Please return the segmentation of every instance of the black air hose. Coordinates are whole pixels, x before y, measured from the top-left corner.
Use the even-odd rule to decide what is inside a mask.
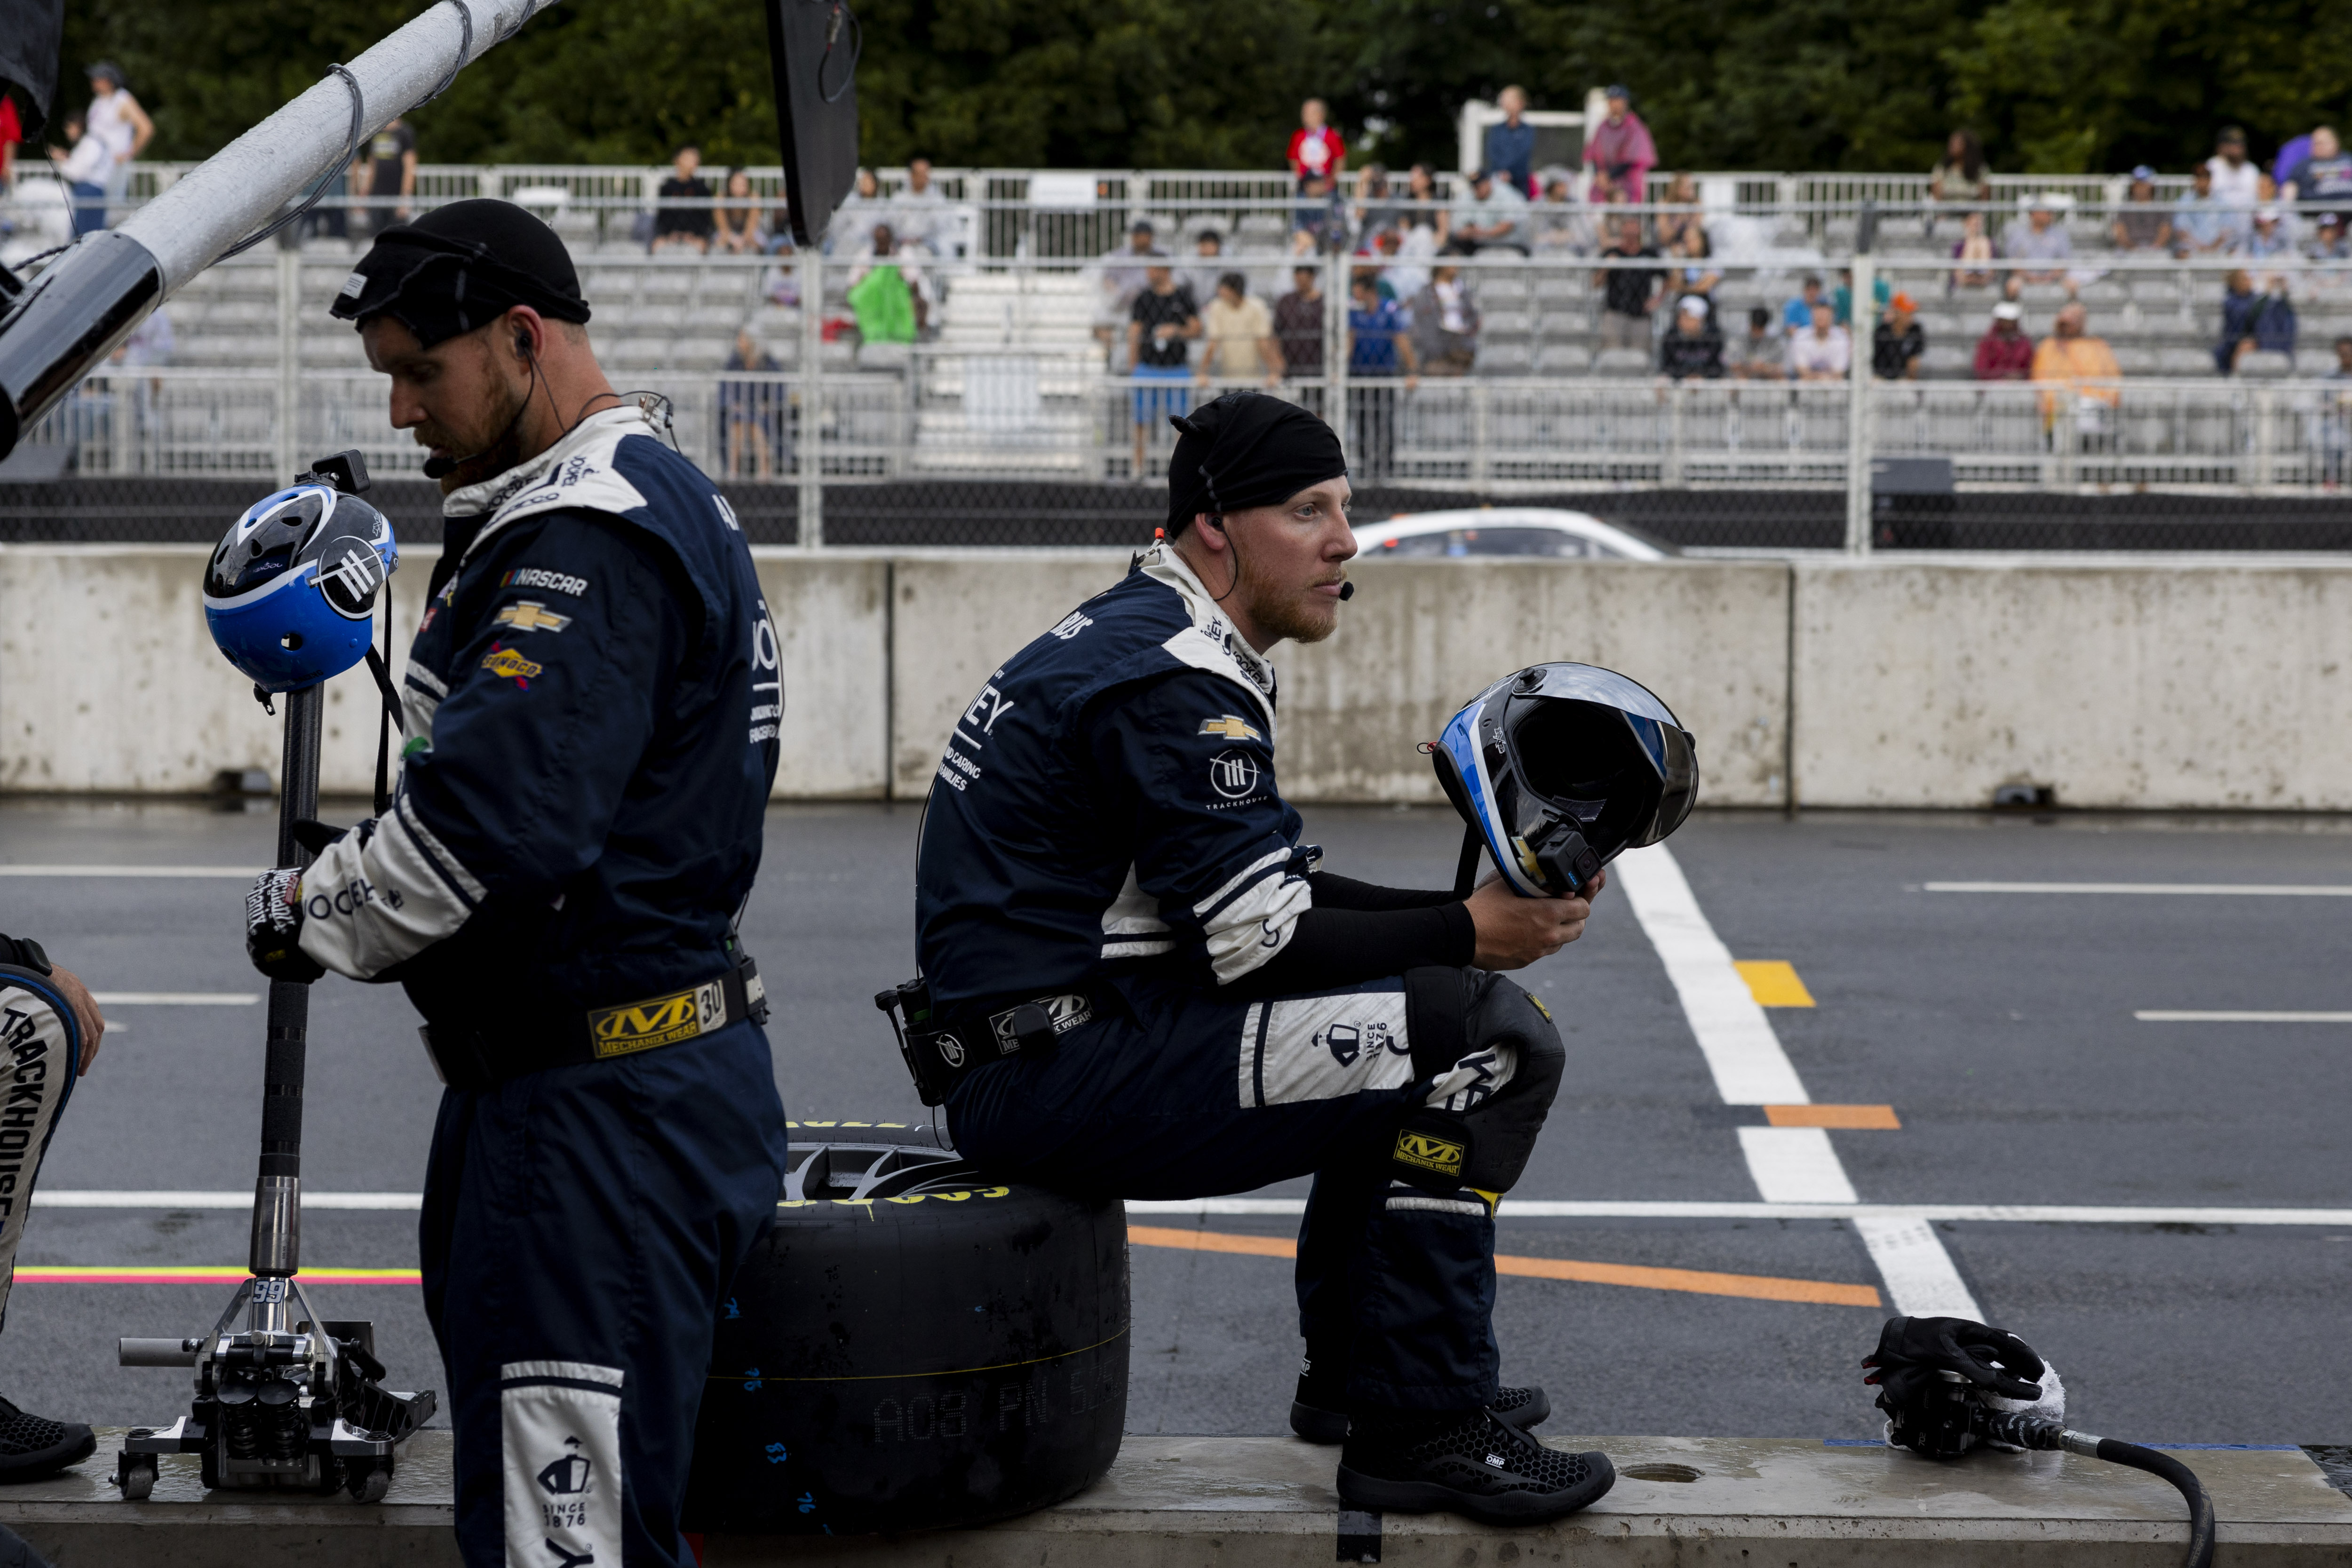
[[[2210,1568],[2215,1546],[2215,1521],[2210,1500],[2193,1471],[2169,1455],[2137,1445],[2069,1430],[2029,1412],[2005,1413],[1979,1408],[1979,1418],[1973,1423],[1979,1435],[1990,1440],[2032,1449],[2053,1450],[2060,1449],[2143,1470],[2162,1479],[2181,1493],[2189,1509],[2189,1535],[2186,1568]]]

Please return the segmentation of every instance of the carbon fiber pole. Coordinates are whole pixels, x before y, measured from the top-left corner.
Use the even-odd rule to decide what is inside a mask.
[[[269,989],[260,1150],[249,1254],[249,1272],[261,1279],[289,1279],[299,1269],[300,1152],[310,985],[273,980]],[[323,683],[287,693],[277,866],[305,865],[308,858],[293,834],[295,821],[316,816],[319,788]]]

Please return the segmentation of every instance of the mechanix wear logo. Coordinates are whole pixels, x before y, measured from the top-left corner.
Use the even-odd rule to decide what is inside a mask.
[[[1203,736],[1217,736],[1234,742],[1263,740],[1262,732],[1239,716],[1227,714],[1215,718],[1204,719],[1198,732]]]
[[[725,997],[721,984],[715,980],[687,991],[592,1011],[588,1016],[595,1057],[606,1058],[663,1047],[716,1030],[727,1023]]]
[[[1257,785],[1261,773],[1256,760],[1244,752],[1227,749],[1212,761],[1209,769],[1210,781],[1218,794],[1229,799],[1238,799],[1250,794]]]
[[[1056,1037],[1090,1021],[1094,1016],[1089,999],[1082,994],[1066,994],[1035,998],[1035,1004],[1046,1012]],[[1013,1019],[1017,1008],[1009,1008],[990,1016],[991,1029],[1003,1053],[1019,1049]]]
[[[519,632],[529,632],[544,629],[558,634],[569,625],[572,617],[548,612],[542,604],[533,601],[523,601],[501,608],[494,616],[495,623],[509,626]]]
[[[1392,1156],[1397,1163],[1449,1177],[1458,1177],[1464,1171],[1467,1145],[1423,1131],[1409,1129],[1400,1131]]]
[[[530,679],[543,674],[543,666],[526,658],[518,651],[494,644],[481,662],[481,668],[502,679],[514,679],[520,689],[528,689]]]

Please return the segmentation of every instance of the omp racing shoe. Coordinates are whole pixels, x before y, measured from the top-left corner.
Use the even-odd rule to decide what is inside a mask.
[[[58,1470],[89,1458],[95,1450],[97,1439],[91,1428],[86,1425],[61,1423],[28,1414],[4,1398],[0,1398],[0,1481],[24,1479]]]
[[[1337,1477],[1339,1497],[1347,1507],[1383,1512],[1453,1511],[1492,1525],[1540,1523],[1583,1509],[1609,1492],[1616,1476],[1609,1459],[1600,1452],[1569,1453],[1549,1448],[1483,1408],[1450,1421],[1439,1416],[1371,1426],[1360,1422],[1352,1428],[1343,1448]]]
[[[1349,1433],[1349,1419],[1345,1413],[1327,1406],[1337,1402],[1330,1390],[1310,1387],[1309,1376],[1302,1374],[1290,1415],[1290,1425],[1295,1434],[1307,1441],[1325,1446],[1343,1443]],[[1498,1388],[1496,1399],[1486,1408],[1506,1423],[1523,1431],[1534,1428],[1548,1419],[1551,1410],[1545,1391],[1538,1386]]]

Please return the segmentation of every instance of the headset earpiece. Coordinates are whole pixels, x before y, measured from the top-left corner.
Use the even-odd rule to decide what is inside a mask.
[[[530,336],[527,331],[518,329],[514,340],[514,348],[519,359],[527,364],[530,361],[532,354]]]

